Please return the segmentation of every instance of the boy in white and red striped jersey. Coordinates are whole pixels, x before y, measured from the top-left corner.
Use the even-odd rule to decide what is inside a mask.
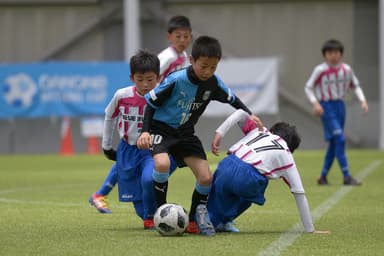
[[[320,176],[317,181],[319,185],[328,185],[327,175],[335,158],[336,158],[343,175],[343,181],[344,185],[358,185],[362,184],[351,176],[345,151],[346,143],[344,133],[344,128],[346,116],[346,110],[343,98],[348,89],[352,89],[361,103],[361,107],[364,114],[368,112],[368,105],[358,80],[350,66],[342,62],[344,47],[340,41],[332,39],[325,42],[322,48],[322,53],[324,58],[324,62],[314,68],[314,70],[306,84],[305,91],[309,100],[313,106],[313,113],[322,119],[325,140],[329,143],[325,156],[323,167]]]
[[[99,193],[104,193],[103,188],[108,186],[107,182],[111,183],[111,177],[119,184],[119,199],[123,202],[133,202],[137,214],[143,221],[145,229],[150,229],[154,227],[153,220],[153,216],[157,208],[152,187],[152,171],[154,167],[153,158],[148,150],[138,149],[136,142],[142,128],[145,109],[147,105],[144,95],[154,88],[159,81],[159,75],[160,63],[157,56],[146,51],[140,51],[130,58],[130,78],[135,85],[117,90],[105,110],[105,115],[102,145],[103,150],[106,157],[111,160],[116,161],[111,170]],[[90,203],[96,207],[101,213],[110,213],[110,211],[105,203],[105,196],[102,194],[101,198],[97,195],[93,195],[90,199]],[[120,141],[116,152],[112,145],[113,132],[116,127],[119,133]],[[171,167],[171,172],[175,170],[175,167]]]
[[[186,52],[187,47],[189,46],[192,40],[192,32],[191,25],[189,20],[186,16],[178,15],[170,18],[168,23],[167,34],[167,38],[170,44],[170,45],[158,54],[160,62],[160,81],[162,81],[168,74],[172,72],[186,67],[190,65],[188,55]]]
[[[237,110],[222,123],[216,131],[216,134],[212,143],[212,153],[218,156],[221,140],[233,125],[238,124],[245,136],[229,148],[227,157],[220,161],[214,175],[211,189],[208,200],[208,210],[210,218],[217,232],[239,232],[238,228],[234,226],[233,221],[253,204],[263,205],[265,202],[264,194],[270,180],[282,179],[289,187],[291,192],[294,196],[301,218],[305,231],[311,233],[330,233],[327,231],[316,231],[312,220],[309,207],[299,172],[297,168],[292,154],[299,145],[301,141],[295,127],[284,122],[275,123],[269,130],[264,127],[264,131],[261,131],[257,128],[252,116],[242,110]]]
[[[178,15],[170,18],[167,27],[167,38],[170,44],[169,46],[158,54],[160,65],[159,71],[160,76],[159,81],[161,82],[171,72],[184,68],[190,64],[188,56],[185,50],[187,49],[192,39],[192,28],[189,20],[186,16]],[[112,213],[108,206],[107,199],[108,195],[117,183],[118,177],[116,164],[113,164],[108,174],[100,188],[94,193],[92,195],[89,199],[90,204],[94,206],[100,213]],[[152,220],[150,219],[144,223],[145,228],[151,228],[152,224]],[[111,161],[115,159],[111,158],[107,156]],[[153,201],[149,198],[148,196],[148,201]]]

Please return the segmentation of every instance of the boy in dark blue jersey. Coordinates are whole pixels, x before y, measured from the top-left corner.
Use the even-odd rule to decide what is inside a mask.
[[[196,183],[189,215],[191,223],[186,232],[202,234],[210,236],[216,233],[209,218],[206,207],[208,195],[211,188],[212,176],[204,149],[200,140],[194,133],[194,127],[200,117],[211,100],[215,100],[229,104],[237,109],[242,109],[250,114],[252,113],[214,73],[221,58],[221,47],[219,41],[209,36],[200,36],[193,44],[190,59],[191,66],[170,74],[160,85],[145,95],[148,104],[145,112],[142,133],[137,142],[139,148],[151,148],[155,164],[153,175],[153,180],[155,196],[158,207],[167,202],[166,198],[170,165],[169,154],[174,157],[179,167],[189,166],[196,178]],[[252,114],[252,118],[260,129],[264,128],[258,116]]]

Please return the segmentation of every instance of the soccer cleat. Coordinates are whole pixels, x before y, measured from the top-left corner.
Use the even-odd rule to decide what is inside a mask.
[[[238,233],[241,231],[236,227],[235,227],[233,222],[229,222],[225,223],[220,223],[216,226],[215,230],[217,231],[215,232],[227,232]]]
[[[208,211],[205,204],[199,204],[196,208],[196,213],[195,217],[199,230],[202,235],[208,236],[212,236],[216,233],[214,228],[211,222],[208,213]]]
[[[362,184],[361,182],[356,180],[356,179],[351,176],[347,176],[346,178],[345,176],[343,182],[345,186],[346,185],[358,186]]]
[[[154,223],[153,219],[145,219],[143,222],[144,225],[144,229],[150,230],[148,229],[154,229],[155,227],[154,228]]]
[[[110,209],[108,208],[107,199],[105,196],[94,193],[89,199],[89,203],[93,206],[101,213],[105,213],[107,214],[112,213]]]
[[[196,222],[195,221],[191,221],[190,223],[189,221],[189,224],[186,229],[186,232],[192,234],[199,234],[199,230]]]
[[[322,176],[318,178],[317,181],[318,185],[329,185],[329,184],[326,177]]]

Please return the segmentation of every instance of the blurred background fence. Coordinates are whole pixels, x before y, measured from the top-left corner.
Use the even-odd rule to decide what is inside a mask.
[[[358,102],[352,92],[346,100],[348,110],[346,130],[349,146],[377,148],[379,145],[380,127],[379,44],[379,0],[341,0],[337,1],[317,0],[263,0],[208,0],[204,1],[172,0],[67,0],[0,0],[0,77],[4,77],[4,68],[17,64],[32,64],[44,62],[76,62],[87,63],[124,62],[128,57],[126,51],[129,44],[158,53],[168,45],[166,38],[166,22],[172,15],[181,14],[189,17],[192,24],[194,37],[205,34],[218,38],[222,44],[224,59],[240,58],[277,58],[278,111],[274,113],[259,113],[267,127],[277,120],[284,120],[296,124],[303,138],[302,149],[320,148],[324,146],[320,121],[312,115],[311,108],[304,93],[304,85],[314,67],[322,61],[321,46],[328,38],[337,38],[345,44],[344,60],[352,66],[360,81],[370,105],[370,113],[362,118]],[[52,153],[60,151],[62,140],[62,114],[39,117],[6,116],[0,119],[0,153]],[[90,140],[82,134],[81,125],[86,115],[79,114],[71,117],[70,126],[74,152],[87,152]],[[208,150],[215,128],[225,117],[203,117],[197,127],[197,132]],[[132,39],[133,35],[127,35],[126,25],[130,22],[137,23],[137,38]],[[132,1],[138,5],[138,15],[127,15],[127,1]],[[223,146],[228,146],[240,132],[231,130]],[[122,87],[129,83],[129,72],[126,73],[126,84],[123,79],[113,84],[113,88]],[[0,83],[4,98],[6,83],[3,79]],[[233,69],[233,75],[240,71]],[[104,100],[109,101],[110,94]]]

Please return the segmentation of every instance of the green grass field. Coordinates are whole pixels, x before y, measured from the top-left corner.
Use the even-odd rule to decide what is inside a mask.
[[[298,151],[295,155],[317,228],[321,230],[331,230],[331,235],[320,235],[306,234],[292,227],[300,220],[294,199],[283,181],[271,181],[266,193],[267,203],[262,207],[254,205],[235,222],[242,232],[238,234],[219,234],[214,237],[206,237],[186,234],[181,237],[162,237],[155,231],[144,230],[140,219],[135,215],[132,205],[118,202],[116,188],[109,196],[110,206],[114,214],[104,215],[100,214],[88,204],[88,198],[101,184],[112,163],[101,156],[80,155],[71,157],[49,156],[0,156],[0,255],[187,255],[345,255],[383,255],[384,249],[383,239],[384,235],[384,191],[383,187],[384,175],[384,152],[365,150],[350,150],[348,154],[352,173],[358,177],[364,178],[362,187],[348,187],[342,186],[341,174],[336,164],[330,173],[329,180],[332,184],[327,187],[319,187],[316,182],[323,156],[323,151]],[[178,202],[188,210],[194,179],[189,169],[180,169],[170,179],[168,201]],[[209,155],[210,162],[213,169],[220,158]]]

